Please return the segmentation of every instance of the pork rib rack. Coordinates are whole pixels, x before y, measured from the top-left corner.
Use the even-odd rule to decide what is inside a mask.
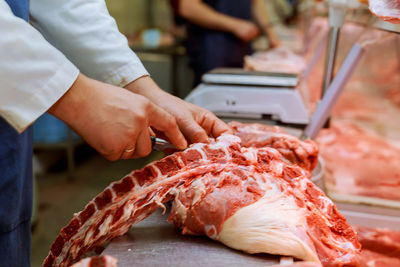
[[[296,137],[286,133],[283,129],[277,126],[269,126],[257,123],[242,123],[235,121],[228,123],[234,131],[234,134],[241,138],[241,146],[246,147],[253,147],[257,148],[270,147],[277,149],[287,160],[298,165],[311,172],[316,167],[318,160],[318,154],[319,150],[316,144],[312,140],[301,141]]]
[[[183,234],[205,235],[233,248],[251,253],[260,252],[293,256],[307,261],[320,262],[325,266],[357,266],[356,256],[360,248],[356,234],[337,210],[335,206],[308,178],[304,169],[284,161],[280,153],[274,148],[249,148],[241,147],[239,138],[232,135],[224,135],[209,144],[194,144],[184,151],[174,154],[130,174],[121,180],[113,183],[95,198],[63,228],[53,244],[43,266],[68,266],[103,243],[127,232],[131,226],[147,217],[159,206],[163,207],[163,203],[173,200],[172,209],[168,219],[182,229]]]

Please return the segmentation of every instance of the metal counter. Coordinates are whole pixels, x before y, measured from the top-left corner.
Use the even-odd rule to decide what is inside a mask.
[[[252,255],[231,249],[218,242],[212,240],[204,236],[200,237],[186,236],[182,235],[179,230],[167,222],[167,214],[162,215],[161,210],[157,210],[154,214],[136,225],[125,235],[114,239],[108,246],[102,254],[110,255],[118,259],[118,267],[147,266],[158,267],[156,266],[193,267],[204,267],[208,266],[223,267],[263,267],[275,264],[279,264],[280,257],[266,254],[260,254]]]
[[[265,254],[258,254],[252,255],[231,249],[220,243],[212,240],[204,236],[198,237],[182,235],[179,230],[167,222],[167,214],[163,215],[160,209],[149,217],[136,225],[124,236],[114,239],[108,246],[103,253],[118,258],[118,267],[147,266],[201,267],[216,266],[240,267],[244,266],[249,267],[268,266],[280,263],[280,256],[276,256]],[[371,227],[382,227],[400,231],[400,210],[380,208],[362,205],[342,204],[337,205],[350,224]]]

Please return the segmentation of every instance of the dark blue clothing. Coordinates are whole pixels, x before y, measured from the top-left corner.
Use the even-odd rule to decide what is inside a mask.
[[[190,58],[190,63],[195,73],[195,84],[197,84],[201,81],[201,77],[205,72],[218,67],[243,67],[243,60],[244,56],[252,53],[251,47],[250,43],[245,43],[231,33],[219,31],[203,28],[193,24],[188,24],[188,39],[186,44],[187,52]],[[204,2],[218,12],[234,17],[250,21],[252,14],[251,10],[252,4],[252,0],[204,0]]]
[[[14,15],[25,20],[26,21],[28,21],[29,17],[29,0],[4,0],[7,2],[11,9]]]
[[[32,209],[32,129],[29,128],[19,135],[4,119],[0,117],[0,266],[11,267],[21,267],[30,266],[30,220]],[[6,0],[15,15],[28,21],[29,11],[28,0]]]

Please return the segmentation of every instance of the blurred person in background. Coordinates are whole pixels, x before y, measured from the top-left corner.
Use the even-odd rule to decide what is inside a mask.
[[[195,75],[195,85],[200,83],[202,75],[212,69],[219,67],[234,67],[239,68],[243,67],[243,60],[245,55],[252,54],[251,41],[257,38],[262,31],[266,34],[269,40],[269,47],[273,48],[280,45],[280,41],[275,32],[272,23],[269,18],[266,6],[263,0],[171,0],[175,15],[187,22],[187,40],[186,44],[187,52],[190,58],[190,63]]]
[[[118,30],[114,20],[108,13],[104,0],[29,0],[0,0],[0,155],[0,266],[30,266],[30,223],[32,204],[32,123],[46,111],[65,122],[102,155],[110,160],[135,158],[146,156],[151,152],[150,127],[161,132],[177,147],[183,149],[190,142],[208,142],[208,136],[216,137],[230,130],[228,126],[209,112],[166,93],[155,84],[139,60],[127,45],[127,40]],[[34,27],[28,23],[29,16]]]

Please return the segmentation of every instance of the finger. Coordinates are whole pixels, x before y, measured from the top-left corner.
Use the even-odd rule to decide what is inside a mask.
[[[185,149],[187,146],[187,142],[185,138],[179,128],[174,117],[167,112],[161,108],[153,104],[149,113],[149,125],[162,132],[166,135],[173,145],[180,149]]]
[[[147,128],[149,129],[149,132],[151,136],[155,137],[156,135],[152,128],[151,127]]]
[[[135,152],[132,157],[133,158],[137,158],[144,157],[150,154],[152,150],[152,146],[150,137],[150,133],[148,129],[146,129],[141,132],[140,133],[136,141],[136,147]]]
[[[208,113],[207,112],[205,121],[209,121],[205,123],[210,129],[206,129],[209,134],[210,135],[215,138],[216,138],[225,133],[228,134],[233,134],[233,132],[231,128],[224,122],[211,113]]]
[[[136,148],[135,144],[132,144],[127,147],[126,147],[124,151],[122,151],[122,153],[120,157],[120,159],[131,159],[133,156],[135,152]]]
[[[200,122],[200,126],[204,128],[208,135],[213,137],[216,138],[220,136],[220,135],[224,133],[228,133],[232,134],[233,133],[231,128],[225,123],[221,120],[217,118],[214,114],[210,112],[206,112],[203,117],[202,121]]]
[[[200,143],[198,142],[204,143],[208,143],[209,141],[208,135],[206,131],[193,119],[189,119],[191,120],[185,120],[180,123],[180,127],[183,133],[191,142],[192,143]]]

